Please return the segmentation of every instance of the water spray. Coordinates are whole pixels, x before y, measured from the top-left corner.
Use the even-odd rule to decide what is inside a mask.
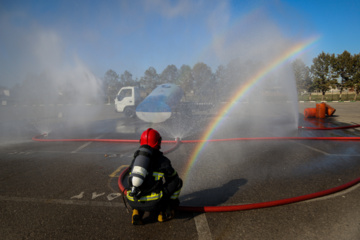
[[[360,177],[342,185],[321,191],[305,195],[288,198],[272,201],[239,205],[223,206],[179,206],[178,209],[182,211],[195,212],[225,212],[246,210],[264,208],[277,206],[299,202],[324,196],[342,191],[360,183]],[[162,143],[176,143],[173,147],[165,151],[164,154],[168,154],[178,148],[181,143],[197,143],[201,142],[236,141],[259,140],[319,140],[342,141],[360,141],[360,137],[271,137],[249,138],[216,139],[206,140],[181,140],[180,137],[176,137],[175,140],[166,140]],[[36,141],[50,142],[55,141],[82,141],[111,142],[134,143],[138,143],[138,140],[118,139],[41,139],[38,137],[44,137],[47,133],[43,134],[32,138]],[[122,182],[129,170],[129,168],[127,168],[121,172],[118,181],[118,187],[125,196],[127,192]],[[320,130],[343,129],[360,127],[360,125],[353,125],[334,128],[327,128],[329,129],[321,128],[299,127],[299,129],[306,130]]]

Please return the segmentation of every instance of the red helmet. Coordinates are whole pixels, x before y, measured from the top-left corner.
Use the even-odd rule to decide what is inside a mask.
[[[151,128],[149,128],[143,132],[140,139],[140,145],[147,145],[155,149],[157,149],[159,150],[161,146],[161,141],[162,139],[159,133],[155,130]]]

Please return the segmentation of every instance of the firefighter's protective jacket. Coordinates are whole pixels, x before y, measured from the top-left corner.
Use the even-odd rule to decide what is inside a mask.
[[[148,169],[148,174],[140,188],[141,195],[137,196],[131,196],[131,189],[132,185],[131,181],[128,182],[129,186],[126,197],[130,206],[136,209],[146,211],[150,211],[160,206],[157,206],[165,201],[173,200],[177,200],[179,196],[181,189],[182,185],[182,181],[179,177],[176,171],[172,166],[170,161],[167,157],[166,158],[160,150],[152,149],[153,153],[151,159],[150,169]],[[141,154],[139,150],[137,150],[134,155],[134,157],[129,168],[131,170],[135,159],[138,154]],[[128,175],[131,176],[131,171]]]

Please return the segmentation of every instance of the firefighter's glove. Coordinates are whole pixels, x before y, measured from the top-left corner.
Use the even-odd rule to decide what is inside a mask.
[[[140,188],[134,187],[132,187],[131,190],[132,191],[128,194],[132,197],[139,198],[141,193],[142,192],[138,189]]]

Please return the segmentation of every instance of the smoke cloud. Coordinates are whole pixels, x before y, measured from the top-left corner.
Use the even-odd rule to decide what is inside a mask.
[[[260,71],[297,43],[295,39],[288,38],[278,25],[261,10],[253,11],[237,21],[230,28],[226,17],[229,9],[225,7],[218,9],[218,13],[223,12],[220,23],[209,18],[209,25],[213,32],[212,43],[202,56],[215,64],[223,63],[231,70],[228,83],[230,91],[224,92],[226,101],[234,101],[231,111],[222,116],[222,120],[211,135],[211,139],[221,139],[226,138],[292,136],[296,134],[298,123],[298,104],[294,76],[290,60],[284,63],[264,76],[238,99],[231,98],[237,92]],[[242,169],[243,164],[251,160],[257,151],[257,157],[266,157],[267,153],[257,150],[253,153],[249,150],[259,146],[240,142],[236,143],[216,144],[212,143],[206,144],[197,158],[196,163],[190,171],[197,174],[189,174],[186,182],[192,184],[184,186],[183,194],[200,191],[209,187],[220,187],[235,178],[243,177],[247,174],[235,169]],[[219,110],[222,105],[219,100]],[[205,170],[208,174],[201,174]]]
[[[89,111],[79,105],[103,103],[103,96],[101,82],[75,53],[71,53],[61,37],[56,31],[33,25],[29,30],[13,24],[6,25],[3,20],[0,28],[7,30],[9,34],[1,39],[8,44],[5,53],[8,57],[8,62],[1,67],[9,69],[3,70],[0,85],[11,88],[8,108],[2,108],[2,122],[1,129],[5,144],[10,141],[9,135],[13,135],[17,139],[25,138],[29,139],[29,135],[39,134],[50,131],[60,123],[72,126],[78,125],[96,115],[99,111],[94,108]]]

